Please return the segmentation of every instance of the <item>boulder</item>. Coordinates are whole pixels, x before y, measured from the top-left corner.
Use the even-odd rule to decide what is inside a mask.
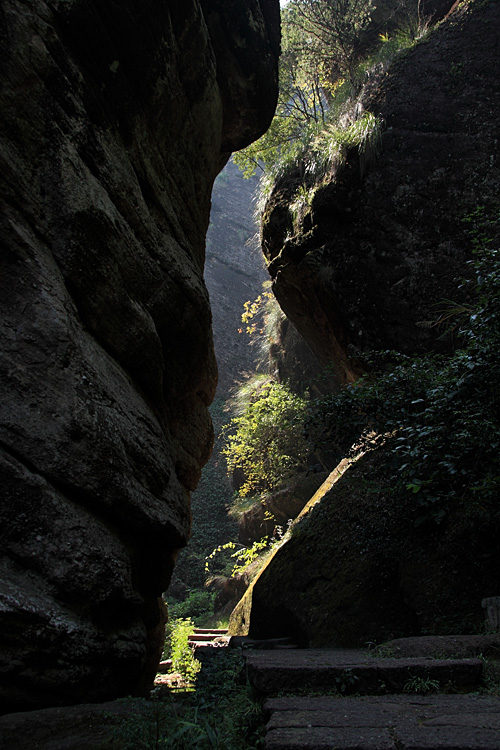
[[[361,647],[390,640],[386,653],[392,656],[399,650],[399,638],[428,634],[443,635],[481,632],[484,620],[481,604],[483,594],[496,590],[499,570],[500,538],[498,526],[486,514],[471,520],[463,506],[458,504],[441,524],[431,529],[414,524],[419,512],[414,495],[396,493],[390,485],[391,473],[386,447],[379,447],[343,464],[324,483],[291,527],[289,535],[256,577],[231,616],[229,628],[230,635],[248,635],[253,638],[291,637],[299,645],[317,647]],[[462,656],[476,655],[458,648],[460,640],[452,647]],[[422,642],[418,638],[416,651],[402,651],[401,655],[414,656]],[[450,638],[442,651],[450,653]],[[434,656],[439,651],[434,642]]]
[[[146,690],[151,685],[162,648],[164,613],[160,595],[167,587],[178,549],[186,544],[190,531],[189,492],[194,489],[212,446],[212,430],[207,408],[214,394],[217,377],[212,341],[209,297],[203,280],[204,248],[213,179],[232,151],[258,137],[269,124],[275,105],[279,45],[278,0],[155,2],[80,0],[4,0],[0,10],[0,263],[1,356],[0,361],[0,549],[0,701],[4,710],[104,700]]]

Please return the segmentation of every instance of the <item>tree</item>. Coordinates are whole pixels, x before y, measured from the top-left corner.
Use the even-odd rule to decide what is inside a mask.
[[[270,379],[262,381],[257,379],[253,392],[249,389],[250,399],[242,409],[240,415],[233,419],[230,426],[234,431],[230,435],[223,453],[227,457],[228,473],[240,468],[245,476],[245,482],[239,491],[241,496],[275,489],[296,472],[307,468],[308,446],[304,436],[304,423],[308,400],[291,392],[289,388]]]
[[[359,46],[361,34],[370,23],[373,6],[372,0],[291,0],[291,14],[299,36],[302,40],[300,52],[302,58],[314,60],[321,67],[324,78],[333,84],[339,77],[347,78],[354,86],[355,76],[356,52]]]
[[[267,133],[255,143],[235,155],[234,160],[248,177],[258,169],[269,172],[272,178],[277,177],[281,169],[291,162],[297,163],[313,142],[327,120],[329,92],[341,76],[350,82],[354,82],[355,54],[361,33],[371,20],[372,0],[292,0],[282,12],[282,55],[280,61],[280,92],[275,116]]]

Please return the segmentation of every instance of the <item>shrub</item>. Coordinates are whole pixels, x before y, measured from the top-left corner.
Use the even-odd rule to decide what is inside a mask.
[[[213,609],[215,594],[206,590],[200,589],[192,589],[188,591],[186,598],[182,601],[177,601],[174,599],[167,599],[169,615],[173,620],[189,618],[197,625],[203,623],[213,615]]]
[[[229,434],[226,445],[222,452],[226,457],[229,474],[240,468],[246,479],[238,492],[243,495],[274,489],[285,482],[293,473],[306,468],[308,448],[304,435],[304,422],[308,400],[295,394],[287,387],[268,378],[258,384],[246,405],[241,405],[241,414],[233,419],[228,427]]]
[[[164,657],[172,659],[172,670],[181,674],[187,686],[194,686],[196,681],[196,677],[201,667],[200,663],[194,656],[193,650],[188,641],[194,627],[191,618],[184,619],[180,618],[167,624]]]

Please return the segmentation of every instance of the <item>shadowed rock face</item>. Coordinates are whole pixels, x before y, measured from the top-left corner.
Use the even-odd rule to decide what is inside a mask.
[[[498,70],[500,16],[498,3],[490,2],[479,8],[458,9],[422,42],[398,60],[376,86],[368,84],[363,106],[381,119],[380,150],[366,163],[354,148],[329,182],[318,187],[300,226],[293,226],[289,207],[302,181],[298,174],[276,186],[264,214],[263,244],[276,295],[281,306],[322,362],[333,363],[339,386],[356,379],[361,371],[365,351],[394,349],[408,354],[450,347],[450,340],[443,341],[439,328],[426,328],[424,323],[438,318],[435,306],[444,300],[464,301],[466,289],[460,288],[472,250],[465,217],[481,205],[491,212],[497,204],[499,187],[497,156],[500,133],[497,112],[500,101]]]
[[[5,709],[105,699],[141,690],[152,678],[161,645],[164,615],[159,595],[168,585],[177,550],[186,544],[190,529],[189,495],[211,450],[212,431],[207,409],[216,385],[209,302],[203,278],[204,246],[213,180],[231,151],[258,137],[268,125],[275,107],[280,5],[273,0],[153,2],[85,0],[4,0],[0,9],[0,194],[0,309],[1,313],[0,398],[0,701]]]
[[[472,250],[463,218],[483,205],[488,213],[498,211],[499,179],[498,159],[500,90],[497,65],[500,58],[500,6],[499,2],[464,4],[423,42],[405,55],[388,73],[366,107],[385,118],[381,152],[362,176],[357,154],[352,154],[332,182],[317,190],[300,231],[286,242],[293,225],[288,208],[295,187],[291,181],[278,185],[266,209],[263,237],[278,300],[319,358],[335,363],[340,384],[354,377],[349,342],[359,351],[393,349],[409,353],[442,347],[436,332],[415,325],[432,315],[432,305],[444,299],[461,300],[459,285]],[[498,584],[498,530],[488,517],[468,518],[460,505],[435,532],[415,527],[415,502],[408,496],[405,503],[391,492],[391,468],[385,468],[383,452],[366,457],[332,486],[268,563],[232,616],[232,633],[247,633],[256,638],[288,635],[314,645],[359,645],[392,637],[449,628],[482,628],[481,592],[495,591]]]

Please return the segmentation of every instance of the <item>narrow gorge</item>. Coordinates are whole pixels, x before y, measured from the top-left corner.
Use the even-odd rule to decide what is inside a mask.
[[[0,0],[0,714],[56,707],[93,724],[90,704],[112,702],[119,716],[130,706],[117,698],[145,699],[146,710],[165,642],[166,591],[181,604],[202,587],[212,557],[200,541],[237,546],[226,526],[228,505],[239,516],[241,575],[234,563],[212,580],[232,636],[255,639],[283,638],[302,648],[359,648],[417,635],[484,634],[485,616],[480,602],[500,596],[500,4],[498,0],[383,0],[355,21],[365,29],[346,69],[320,64],[322,82],[306,147],[268,175],[262,153],[253,152],[246,164],[262,171],[260,237],[249,248],[257,178],[247,183],[236,166],[245,166],[246,150],[274,127],[293,11],[332,3],[275,0]],[[228,397],[247,387],[246,408],[263,402],[257,417],[238,447],[234,419],[219,447],[228,460],[232,483],[211,472],[215,424],[229,422]],[[257,321],[274,316],[273,333],[255,334],[253,350],[237,332],[245,302]],[[407,46],[377,59],[379,44],[391,45],[416,7],[418,28],[411,26]],[[255,339],[267,336],[263,366],[255,368]],[[335,97],[349,89],[334,122]],[[277,159],[300,134],[280,141]],[[175,747],[166,736],[147,747]],[[18,724],[7,716],[4,730],[15,734]],[[70,750],[95,750],[77,739]]]

